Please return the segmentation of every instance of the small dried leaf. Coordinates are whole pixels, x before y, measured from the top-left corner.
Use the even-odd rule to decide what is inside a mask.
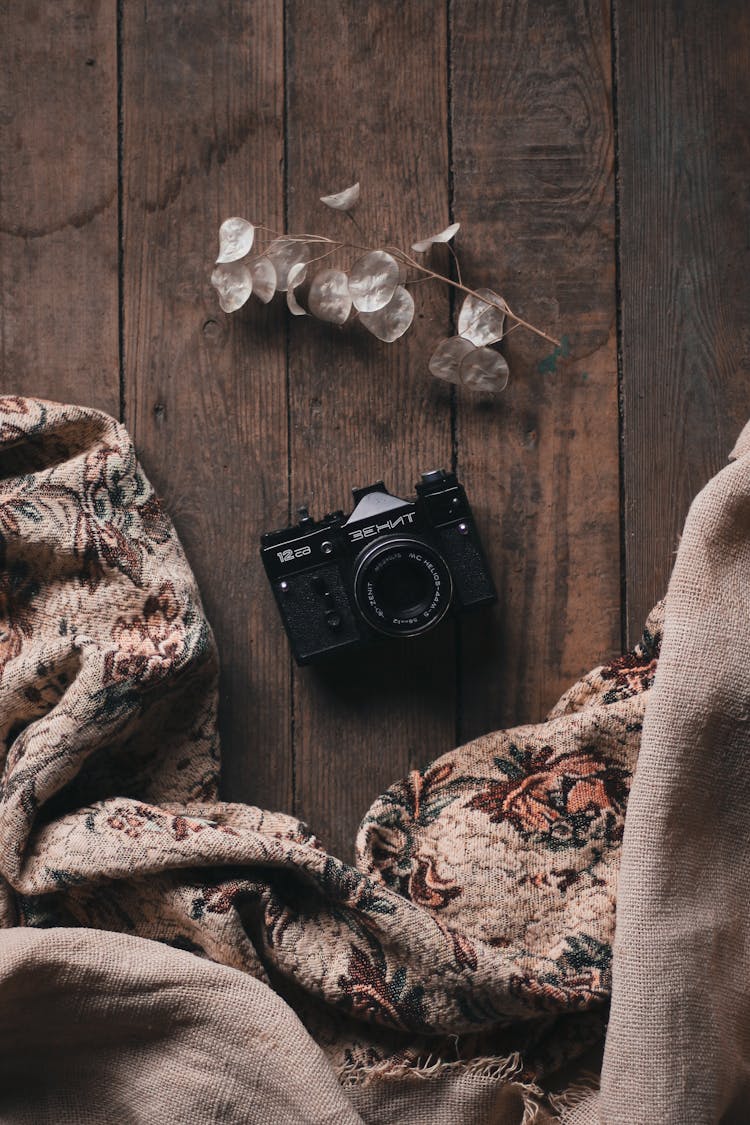
[[[306,264],[297,262],[289,270],[287,281],[287,304],[290,311],[296,316],[303,316],[307,315],[306,311],[297,301],[293,289],[303,281],[306,271]]]
[[[434,243],[447,243],[453,238],[460,228],[460,223],[453,223],[443,230],[425,239],[412,244],[412,249],[416,252],[421,253],[427,251]]]
[[[346,212],[352,209],[358,201],[360,196],[360,182],[356,183],[337,193],[320,197],[321,202],[332,209]]]
[[[410,292],[401,286],[397,286],[391,299],[386,306],[373,312],[360,312],[360,320],[375,336],[385,342],[393,342],[404,334],[411,325],[414,315],[414,302]]]
[[[478,391],[489,391],[497,394],[506,388],[509,377],[509,369],[506,360],[499,352],[488,347],[479,347],[466,355],[460,365],[460,375],[461,383],[466,386]]]
[[[471,341],[460,336],[454,336],[442,341],[433,352],[429,362],[429,370],[436,377],[457,384],[461,382],[460,373],[460,364],[467,354],[475,350],[474,346]]]
[[[308,262],[311,256],[310,246],[304,241],[292,239],[275,239],[269,246],[265,252],[265,257],[270,260],[276,272],[276,289],[281,292],[286,292],[288,287],[288,279],[290,271],[295,264],[303,264]],[[303,279],[305,274],[303,273],[295,278],[298,285]]]
[[[318,272],[312,280],[308,297],[308,304],[310,312],[321,320],[340,325],[345,323],[351,311],[352,301],[349,292],[347,275],[342,271],[334,269],[325,269]]]
[[[244,305],[252,293],[253,283],[249,268],[244,262],[235,262],[215,266],[211,276],[211,283],[218,292],[220,306],[224,312],[229,313],[236,311]]]
[[[399,280],[399,266],[393,256],[381,250],[374,250],[364,255],[355,262],[350,271],[348,287],[354,306],[361,312],[373,312],[385,307],[393,296]]]
[[[220,243],[219,254],[216,260],[217,264],[231,263],[240,259],[248,254],[253,245],[255,228],[251,222],[239,217],[233,217],[226,220],[221,224],[219,232]]]
[[[505,314],[505,302],[499,295],[488,289],[484,288],[476,291],[483,300],[470,294],[465,298],[459,315],[458,326],[458,334],[470,340],[477,346],[481,347],[501,340],[504,334]]]
[[[265,257],[259,257],[247,263],[251,274],[253,286],[253,293],[264,303],[270,303],[276,291],[276,271],[271,261]]]

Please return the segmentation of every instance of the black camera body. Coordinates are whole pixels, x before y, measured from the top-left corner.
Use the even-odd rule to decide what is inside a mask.
[[[417,636],[431,629],[450,612],[459,612],[494,602],[497,597],[465,492],[454,474],[441,469],[423,473],[414,498],[407,501],[389,493],[382,481],[353,491],[355,506],[349,517],[339,510],[316,522],[303,508],[297,525],[261,536],[261,554],[297,663],[305,664],[341,650],[361,646],[383,636]]]

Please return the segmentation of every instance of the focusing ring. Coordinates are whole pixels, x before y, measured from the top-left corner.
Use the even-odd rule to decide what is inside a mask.
[[[445,616],[451,604],[453,595],[453,583],[448,565],[443,557],[435,548],[421,540],[394,536],[379,539],[362,553],[357,560],[354,579],[354,597],[361,614],[374,629],[389,636],[416,636],[431,629]],[[407,578],[406,587],[420,585],[420,593],[413,605],[388,605],[388,598],[383,596],[383,587],[399,587],[399,572]]]

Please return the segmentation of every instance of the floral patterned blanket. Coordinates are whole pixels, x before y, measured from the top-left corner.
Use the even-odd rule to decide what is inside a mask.
[[[523,1085],[527,1118],[541,1104],[549,1111],[570,1067],[601,1050],[610,994],[616,883],[626,805],[660,648],[664,603],[656,607],[635,650],[587,675],[562,697],[543,723],[486,735],[413,772],[377,799],[360,825],[355,867],[330,856],[306,825],[286,814],[218,801],[217,654],[195,582],[175,532],[137,461],[132,442],[120,423],[99,412],[26,398],[0,398],[0,718],[3,742],[0,787],[0,925],[6,927],[86,927],[154,940],[264,980],[293,1007],[328,1056],[344,1087],[372,1083],[377,1077],[467,1067]]]

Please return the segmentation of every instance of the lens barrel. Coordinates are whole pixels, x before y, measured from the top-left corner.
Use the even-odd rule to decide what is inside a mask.
[[[428,631],[444,617],[452,602],[453,584],[449,568],[444,558],[435,548],[421,540],[393,536],[377,540],[359,556],[355,565],[354,588],[355,601],[363,617],[377,631],[390,636],[413,636]]]

